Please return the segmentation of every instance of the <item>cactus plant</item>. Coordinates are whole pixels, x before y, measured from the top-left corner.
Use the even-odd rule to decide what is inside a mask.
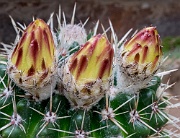
[[[10,45],[2,43],[4,48],[1,49],[0,66],[0,137],[5,138],[58,138],[65,137],[86,138],[90,137],[101,138],[110,138],[114,137],[121,138],[174,137],[178,137],[178,134],[172,133],[163,127],[168,123],[172,124],[175,128],[180,129],[177,123],[178,119],[167,113],[165,109],[179,106],[179,104],[173,105],[168,101],[174,97],[166,95],[166,89],[174,85],[164,84],[161,83],[162,76],[176,70],[161,72],[159,70],[163,62],[160,38],[156,27],[146,27],[127,40],[127,37],[131,31],[131,29],[119,42],[111,24],[109,21],[112,34],[112,41],[110,42],[107,37],[105,30],[103,34],[97,34],[98,21],[92,33],[87,34],[84,28],[85,24],[74,24],[75,9],[75,5],[73,14],[71,24],[61,23],[61,12],[56,16],[59,24],[58,31],[54,33],[51,15],[49,22],[45,23],[42,19],[37,19],[30,23],[27,27],[20,25],[23,31],[22,36],[15,22],[11,17],[11,20],[17,34],[14,44]]]

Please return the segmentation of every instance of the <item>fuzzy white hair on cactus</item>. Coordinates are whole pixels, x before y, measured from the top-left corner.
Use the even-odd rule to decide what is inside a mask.
[[[59,7],[59,15],[57,15],[58,25],[59,31],[57,37],[57,38],[59,42],[58,47],[59,45],[59,53],[61,56],[65,56],[67,54],[69,49],[71,45],[72,46],[74,42],[78,43],[78,45],[80,45],[84,44],[87,40],[87,35],[86,31],[84,27],[86,24],[89,18],[84,22],[84,24],[81,23],[77,24],[74,23],[76,7],[76,3],[74,6],[73,14],[71,19],[71,23],[69,24],[67,24],[66,19],[64,12],[63,13],[63,24],[61,24],[61,7]]]

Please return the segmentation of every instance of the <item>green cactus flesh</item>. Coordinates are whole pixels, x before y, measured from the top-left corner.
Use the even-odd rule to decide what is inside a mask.
[[[114,98],[112,99],[108,97],[102,99],[94,106],[90,110],[76,109],[72,109],[68,101],[65,97],[61,95],[55,94],[51,98],[41,102],[36,102],[27,98],[20,97],[23,91],[15,86],[13,89],[16,92],[6,98],[6,97],[2,95],[4,89],[1,84],[1,91],[0,108],[1,106],[0,115],[0,120],[1,136],[4,138],[16,138],[14,137],[23,138],[32,138],[37,137],[41,138],[70,137],[75,137],[79,138],[80,136],[84,137],[105,137],[109,138],[114,137],[120,137],[143,138],[156,133],[159,133],[159,131],[167,122],[168,115],[162,110],[167,106],[156,96],[156,91],[160,84],[160,77],[154,77],[149,84],[150,85],[146,88],[141,89],[139,95],[120,93]],[[3,66],[1,66],[1,72],[3,72]],[[5,77],[4,82],[8,81]],[[49,112],[49,118],[47,117]],[[55,116],[53,119],[53,113]]]

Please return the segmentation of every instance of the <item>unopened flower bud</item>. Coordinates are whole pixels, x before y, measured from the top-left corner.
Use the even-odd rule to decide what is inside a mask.
[[[37,19],[30,24],[23,33],[22,37],[17,45],[14,49],[10,57],[9,58],[9,64],[8,69],[10,78],[12,78],[15,83],[23,89],[27,91],[40,100],[41,100],[45,99],[49,97],[51,91],[51,87],[54,87],[54,80],[51,78],[53,77],[55,72],[56,72],[56,64],[55,47],[52,35],[50,30],[48,26],[43,20],[39,19]]]
[[[120,69],[122,73],[127,77],[124,78],[130,78],[128,79],[133,80],[131,83],[124,87],[129,87],[128,85],[132,85],[137,84],[140,82],[143,87],[143,85],[142,81],[144,81],[154,75],[158,69],[161,62],[162,56],[162,52],[160,42],[160,37],[157,31],[156,27],[148,27],[143,29],[136,34],[121,47],[120,52],[120,59],[119,57],[120,65]],[[123,82],[121,83],[126,83],[124,82]]]
[[[80,107],[89,106],[101,99],[109,88],[110,82],[110,78],[112,70],[112,64],[114,52],[112,47],[107,38],[99,34],[99,35],[93,37],[83,45],[81,49],[72,55],[65,66],[64,71],[63,81],[64,85],[66,91],[64,93],[67,98],[68,98],[72,105]]]

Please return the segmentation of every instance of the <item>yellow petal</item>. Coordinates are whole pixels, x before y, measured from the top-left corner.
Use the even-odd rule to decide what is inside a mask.
[[[19,43],[18,44],[15,48],[12,54],[10,59],[12,63],[18,70],[23,72],[23,75],[27,76],[31,76],[38,72],[42,72],[49,69],[54,66],[55,56],[55,48],[53,38],[50,30],[48,26],[43,20],[39,19],[38,19],[34,21],[27,27],[22,36]]]
[[[103,36],[99,34],[99,35],[96,36],[92,38],[84,44],[81,49],[72,56],[69,61],[70,64],[69,69],[72,74],[76,80],[78,84],[84,83],[82,84],[90,82],[95,81],[98,79],[100,79],[104,80],[108,79],[111,73],[112,69],[112,63],[114,52],[112,47],[108,40]]]
[[[148,27],[143,29],[134,36],[128,41],[125,43],[122,52],[123,61],[125,65],[126,66],[136,64],[138,65],[140,70],[143,71],[141,70],[147,69],[152,73],[156,70],[159,62],[162,56],[162,52],[161,48],[159,35],[155,27]]]

